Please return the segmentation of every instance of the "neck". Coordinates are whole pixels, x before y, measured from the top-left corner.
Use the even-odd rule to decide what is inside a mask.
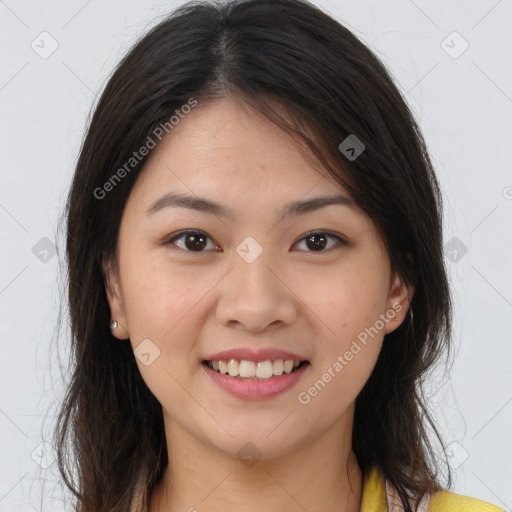
[[[341,442],[340,431],[333,429],[319,438],[277,458],[262,458],[249,467],[239,460],[202,443],[175,425],[166,424],[166,433],[168,441],[169,465],[151,497],[150,512],[175,512],[207,510],[213,512],[242,510],[249,512],[273,511],[278,512],[319,512],[329,510],[340,512],[359,512],[362,498],[363,476],[350,445],[351,436],[346,431],[342,437],[346,442]]]

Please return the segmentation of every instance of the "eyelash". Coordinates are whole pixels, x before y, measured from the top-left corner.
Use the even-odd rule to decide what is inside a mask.
[[[191,234],[200,234],[211,240],[211,237],[204,232],[200,230],[185,230],[174,234],[169,238],[163,242],[163,245],[170,245],[186,235]],[[345,246],[349,243],[339,235],[326,231],[316,230],[318,231],[312,231],[307,233],[300,239],[296,243],[302,242],[303,241],[312,235],[321,234],[327,235],[328,237],[333,238],[337,240],[339,246]],[[328,249],[323,249],[318,251],[314,251],[310,250],[305,252],[318,253],[325,253],[330,251],[334,248],[332,247]],[[191,251],[185,248],[178,247],[186,252],[199,254],[207,251],[204,250],[198,251]]]

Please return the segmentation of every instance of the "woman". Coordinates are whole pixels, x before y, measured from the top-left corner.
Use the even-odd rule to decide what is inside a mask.
[[[76,493],[79,512],[121,511],[234,510],[381,511],[502,510],[494,505],[443,490],[425,422],[429,422],[441,442],[421,394],[422,378],[450,348],[451,304],[442,252],[441,201],[438,183],[417,125],[383,65],[352,33],[317,8],[300,0],[260,0],[219,4],[196,3],[183,6],[143,37],[120,63],[108,83],[95,110],[83,144],[66,207],[70,306],[75,367],[56,433],[59,467],[68,486]],[[79,481],[72,481],[66,469],[68,435],[73,436]]]

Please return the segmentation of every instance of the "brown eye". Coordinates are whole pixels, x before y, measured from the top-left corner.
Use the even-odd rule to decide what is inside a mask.
[[[210,238],[206,233],[198,230],[186,230],[175,234],[165,242],[165,245],[174,245],[188,252],[194,252],[199,253],[213,249],[217,251],[222,251],[216,244],[212,243],[209,249],[207,249]],[[306,252],[327,252],[337,245],[347,245],[346,241],[338,235],[322,231],[311,232],[301,239],[299,243],[305,243],[307,248]],[[329,239],[336,241],[329,245]],[[181,246],[175,242],[180,241]]]
[[[308,234],[299,241],[301,242],[305,242],[306,246],[311,250],[307,252],[326,252],[334,246],[336,246],[336,244],[331,245],[328,250],[324,250],[328,243],[329,238],[337,240],[338,245],[346,245],[346,241],[339,236],[334,234],[321,231],[316,231]]]
[[[183,246],[177,246],[189,252],[202,252],[208,244],[210,237],[201,231],[193,230],[186,230],[188,231],[183,231],[174,235],[164,243],[167,245],[174,244],[178,240],[183,239]],[[215,249],[217,249],[217,245],[213,244]]]

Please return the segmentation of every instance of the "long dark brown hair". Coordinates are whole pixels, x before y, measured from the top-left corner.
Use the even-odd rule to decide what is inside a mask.
[[[243,99],[304,145],[347,190],[376,226],[388,252],[392,269],[416,289],[410,306],[413,311],[396,330],[386,336],[374,370],[356,400],[352,447],[363,473],[375,465],[398,490],[406,511],[411,512],[409,497],[419,502],[424,493],[451,487],[451,474],[443,442],[429,413],[422,386],[429,372],[450,353],[452,306],[442,252],[441,193],[426,146],[414,117],[382,62],[353,33],[324,12],[304,0],[253,0],[220,2],[191,2],[177,9],[137,41],[110,77],[93,112],[81,147],[63,217],[66,223],[67,288],[71,323],[71,377],[59,414],[54,436],[59,469],[76,502],[77,512],[127,512],[138,474],[144,474],[143,486],[149,496],[168,463],[162,408],[141,378],[130,343],[116,343],[109,329],[110,313],[105,290],[104,261],[115,261],[118,232],[125,203],[147,157],[141,159],[103,194],[99,192],[159,127],[192,98],[199,105],[228,95]],[[366,146],[355,160],[339,150],[339,144],[352,134]],[[448,484],[442,487],[438,456],[429,439],[431,429],[439,440],[448,470]]]

